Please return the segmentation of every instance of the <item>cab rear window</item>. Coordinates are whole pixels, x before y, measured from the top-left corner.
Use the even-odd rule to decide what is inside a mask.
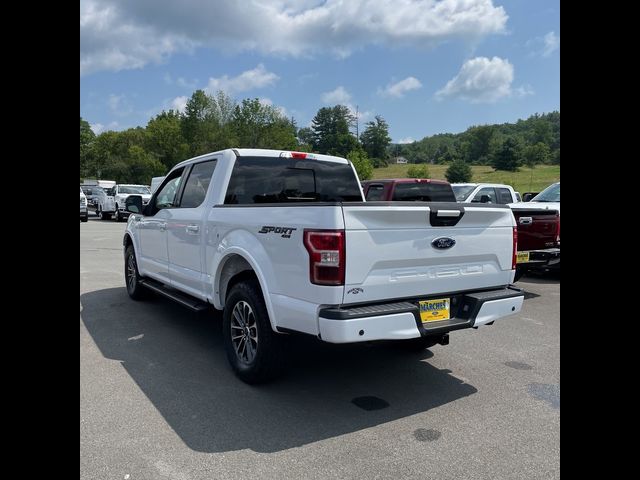
[[[451,186],[448,184],[424,183],[397,183],[394,189],[393,200],[400,201],[414,201],[437,202],[457,202]]]
[[[343,202],[362,201],[359,184],[350,164],[344,164],[293,158],[273,157],[237,157],[232,173],[225,198],[225,204],[289,203],[302,202]]]

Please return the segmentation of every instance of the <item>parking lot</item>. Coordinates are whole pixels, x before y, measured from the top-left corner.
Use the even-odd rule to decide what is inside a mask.
[[[204,479],[267,478],[282,479],[321,478],[546,479],[559,478],[559,320],[560,276],[526,276],[517,284],[528,292],[521,312],[484,327],[451,332],[449,346],[436,346],[421,353],[409,354],[391,345],[335,346],[308,339],[291,344],[291,364],[285,377],[269,385],[252,387],[235,378],[228,364],[222,347],[220,317],[217,313],[195,314],[161,297],[140,303],[129,300],[124,285],[122,239],[126,224],[99,220],[90,213],[89,222],[80,224],[80,305],[81,479]]]

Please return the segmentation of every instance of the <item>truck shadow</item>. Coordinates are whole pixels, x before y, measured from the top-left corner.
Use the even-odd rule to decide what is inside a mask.
[[[124,368],[187,446],[196,451],[219,452],[249,449],[258,452],[275,452],[346,434],[430,410],[476,392],[476,388],[454,377],[449,370],[442,370],[422,361],[432,355],[429,351],[409,354],[392,345],[360,345],[340,346],[324,344],[310,337],[289,343],[290,365],[284,377],[269,385],[249,386],[237,379],[228,365],[222,345],[220,315],[214,312],[197,315],[161,297],[142,302],[135,302],[129,299],[124,288],[112,288],[81,294],[82,321],[104,357],[120,361]],[[386,408],[368,411],[351,402],[357,397],[377,397]],[[410,436],[414,429],[423,425],[413,425],[406,433]]]

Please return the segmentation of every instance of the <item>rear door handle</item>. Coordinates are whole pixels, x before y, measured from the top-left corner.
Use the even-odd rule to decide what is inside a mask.
[[[188,225],[186,228],[187,233],[198,234],[199,232],[199,226],[197,225]]]
[[[165,231],[167,226],[167,223],[166,222],[163,222],[159,223],[159,228],[161,231]]]

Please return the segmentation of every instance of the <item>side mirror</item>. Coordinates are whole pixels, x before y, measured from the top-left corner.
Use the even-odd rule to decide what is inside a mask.
[[[529,202],[535,195],[536,194],[530,193],[525,193],[523,196],[522,201],[525,202]]]
[[[489,195],[482,195],[480,198],[480,203],[491,203],[491,199]]]
[[[136,213],[141,214],[143,211],[142,196],[138,195],[129,195],[125,201],[125,210],[131,213]]]

